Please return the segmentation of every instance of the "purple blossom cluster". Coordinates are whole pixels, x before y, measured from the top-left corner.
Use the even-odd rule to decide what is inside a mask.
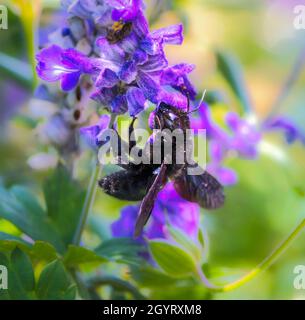
[[[226,128],[222,128],[213,120],[210,109],[206,103],[202,103],[199,112],[199,118],[192,118],[192,129],[206,129],[207,135],[209,142],[209,152],[210,160],[207,166],[208,171],[219,179],[222,184],[228,186],[238,183],[238,177],[235,171],[225,166],[226,159],[232,156],[248,160],[254,160],[258,158],[260,154],[259,146],[264,137],[268,132],[275,131],[282,133],[285,137],[288,144],[299,141],[305,146],[305,133],[301,130],[291,121],[284,117],[276,117],[266,120],[259,124],[253,115],[242,117],[236,113],[232,112],[228,112],[225,117],[225,122]]]
[[[187,74],[193,70],[194,66],[185,64],[169,66],[164,51],[165,44],[180,45],[183,40],[183,28],[181,24],[151,31],[144,15],[144,6],[141,0],[125,1],[121,0],[89,1],[63,1],[63,5],[71,16],[69,20],[69,26],[62,28],[60,45],[52,45],[42,50],[37,56],[38,63],[37,72],[41,79],[50,82],[60,81],[62,90],[67,91],[75,89],[79,82],[81,76],[88,75],[95,89],[90,97],[112,113],[123,114],[128,111],[131,116],[135,116],[144,110],[146,100],[156,104],[162,101],[180,108],[186,107],[188,97],[193,100],[196,95],[195,90],[187,78]]]

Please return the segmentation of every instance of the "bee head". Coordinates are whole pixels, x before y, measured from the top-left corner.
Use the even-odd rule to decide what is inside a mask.
[[[168,129],[174,131],[172,130],[179,129],[185,129],[185,126],[188,126],[188,118],[187,113],[186,113],[182,110],[175,107],[169,105],[163,102],[161,102],[155,112],[155,128]]]

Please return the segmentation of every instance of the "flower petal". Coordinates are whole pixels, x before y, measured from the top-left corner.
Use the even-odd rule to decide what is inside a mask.
[[[127,99],[126,100],[126,95],[117,95],[111,102],[110,106],[111,110],[109,110],[113,113],[118,114],[123,114],[127,112],[128,108]]]
[[[96,87],[101,87],[110,88],[114,86],[118,83],[119,79],[115,72],[109,69],[105,69],[105,70],[101,72],[97,79],[95,83]]]
[[[98,146],[101,146],[98,140],[98,137],[102,131],[106,129],[108,127],[110,120],[110,116],[106,115],[102,115],[100,118],[99,122],[97,125],[86,127],[81,128],[80,131],[81,136],[82,136],[90,147],[95,148]]]
[[[36,58],[38,62],[36,70],[40,78],[46,81],[54,82],[59,80],[64,73],[69,72],[70,68],[63,64],[62,53],[63,55],[63,49],[58,46],[54,45],[42,50],[37,54]]]
[[[132,61],[127,61],[123,66],[119,73],[119,77],[120,79],[128,84],[133,83],[131,82],[135,81],[137,75],[137,71],[136,64]]]
[[[62,77],[61,86],[62,90],[67,91],[69,91],[73,89],[77,86],[79,79],[81,75],[80,71],[79,72],[73,73],[63,75]]]
[[[137,218],[139,207],[137,206],[126,206],[121,212],[121,214],[120,219],[115,222],[111,225],[112,235],[115,237],[133,237],[134,231],[134,226]]]
[[[158,99],[158,101],[163,102],[169,105],[182,109],[186,109],[188,104],[187,98],[184,95],[177,91],[172,89],[173,88],[168,88],[168,91],[166,88],[162,88],[159,92]]]
[[[193,71],[195,67],[194,65],[182,63],[182,64],[175,65],[164,70],[161,75],[161,80],[160,80],[162,85],[170,85],[174,88],[190,98],[191,100],[195,100],[196,98],[197,93],[194,87],[187,77],[187,73],[188,74]]]
[[[144,73],[139,71],[138,73],[137,82],[137,83],[142,90],[146,98],[152,102],[157,103],[158,101],[158,99],[160,87],[153,78]]]
[[[125,52],[117,45],[111,45],[105,37],[99,37],[96,42],[97,46],[101,49],[100,52],[100,56],[101,64],[115,71],[115,68],[117,68],[123,65],[125,58]]]
[[[163,53],[152,56],[149,56],[147,61],[142,65],[141,64],[141,69],[143,72],[147,72],[149,73],[162,70],[168,66],[168,62],[166,58],[164,53],[162,52]]]
[[[237,173],[233,170],[232,169],[220,166],[219,167],[215,167],[212,165],[208,165],[208,172],[214,175],[219,181],[222,185],[227,186],[234,185],[238,182],[238,178]]]
[[[141,89],[134,87],[130,88],[129,88],[126,95],[127,99],[129,114],[133,117],[140,113],[140,112],[144,110],[144,105],[146,100],[144,95]]]
[[[152,38],[162,42],[162,43],[169,44],[179,45],[182,44],[183,40],[183,25],[181,24],[176,24],[178,25],[173,25],[168,27],[156,30],[151,33]]]
[[[269,131],[272,130],[279,130],[283,132],[285,136],[287,143],[291,144],[298,140],[300,140],[305,146],[305,132],[303,131],[299,128],[290,120],[284,117],[281,117],[274,119],[268,123],[264,125],[264,129]]]

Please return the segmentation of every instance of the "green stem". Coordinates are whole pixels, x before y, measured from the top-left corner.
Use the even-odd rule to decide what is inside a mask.
[[[36,31],[38,28],[36,21],[23,21],[23,24],[27,41],[27,48],[28,58],[31,66],[32,74],[32,85],[34,89],[37,85],[38,81],[36,71],[36,61],[35,57],[36,53]]]
[[[99,287],[108,285],[119,291],[124,292],[128,292],[132,294],[135,299],[140,300],[144,300],[147,298],[141,294],[138,290],[138,289],[128,282],[112,276],[103,276],[105,277],[100,277],[92,278],[89,282],[89,290],[98,288]]]
[[[94,203],[97,190],[97,181],[102,172],[102,168],[99,164],[95,164],[94,169],[91,176],[90,181],[87,192],[84,205],[82,211],[80,219],[80,222],[76,231],[73,243],[76,245],[80,244],[82,234],[86,224],[89,213],[90,213]]]
[[[90,293],[84,282],[80,276],[77,272],[76,270],[70,270],[72,276],[77,286],[78,290],[78,292],[81,298],[85,300],[90,300],[91,298]]]
[[[279,94],[271,107],[267,120],[271,119],[275,114],[277,114],[282,105],[283,101],[286,99],[290,92],[293,87],[300,77],[301,74],[305,65],[305,47],[303,47],[294,64],[286,80],[283,85],[281,90]]]
[[[198,272],[201,279],[204,285],[210,289],[219,292],[227,292],[236,289],[249,282],[254,278],[265,270],[273,264],[286,250],[297,237],[298,237],[305,227],[305,218],[300,223],[292,232],[287,239],[282,242],[275,250],[256,267],[244,276],[237,280],[233,282],[223,286],[217,286],[209,282],[206,277],[202,272],[203,271]]]
[[[88,217],[92,209],[94,203],[98,185],[97,181],[100,176],[102,172],[102,167],[99,163],[95,163],[94,167],[89,184],[84,204],[79,222],[76,232],[74,237],[73,244],[78,245],[79,245],[81,240],[82,234],[86,225]],[[108,128],[112,127],[115,121],[116,117],[115,115],[112,115],[111,118]]]

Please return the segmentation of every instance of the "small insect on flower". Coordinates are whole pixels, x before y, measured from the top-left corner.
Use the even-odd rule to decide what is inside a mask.
[[[112,28],[108,30],[106,38],[110,44],[115,44],[123,40],[128,36],[129,36],[132,30],[132,22],[128,22],[118,21],[113,24]]]
[[[172,163],[168,165],[165,159],[169,156],[166,152],[164,146],[168,142],[163,135],[160,141],[155,140],[150,142],[149,149],[150,164],[135,164],[121,165],[125,170],[110,175],[100,180],[99,184],[105,193],[120,199],[132,201],[142,200],[135,228],[135,237],[140,236],[144,227],[148,221],[153,209],[158,194],[170,179],[172,180],[175,188],[179,195],[186,200],[197,203],[202,207],[208,209],[216,209],[220,207],[224,204],[225,197],[222,185],[212,176],[206,172],[200,175],[193,175],[188,172],[189,167],[199,167],[197,163],[189,164],[186,160],[186,155],[190,150],[190,146],[192,142],[188,140],[186,132],[190,127],[189,111],[184,111],[161,102],[155,112],[154,121],[154,129],[157,129],[161,134],[164,129],[170,132],[177,130],[181,130],[185,138],[182,147],[177,145],[176,140],[171,140]],[[156,143],[160,143],[161,140],[161,165],[154,164],[151,151]],[[176,154],[181,152],[184,157],[184,162],[178,164]],[[133,132],[133,121],[130,128],[130,137]],[[139,152],[146,152],[147,148],[145,148]]]

